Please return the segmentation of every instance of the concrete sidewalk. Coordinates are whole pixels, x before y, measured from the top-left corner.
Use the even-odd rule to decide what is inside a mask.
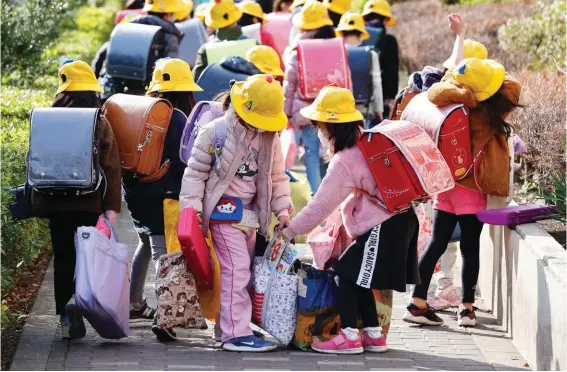
[[[151,323],[132,324],[130,337],[117,341],[110,341],[100,338],[89,325],[87,335],[83,340],[67,341],[61,339],[55,308],[53,292],[53,269],[51,265],[46,275],[34,306],[23,331],[11,370],[311,370],[524,370],[525,361],[499,327],[491,314],[481,311],[477,313],[479,326],[471,330],[459,328],[456,323],[456,314],[443,311],[440,315],[445,321],[445,325],[440,327],[427,327],[413,326],[401,321],[406,302],[403,294],[395,293],[392,325],[388,339],[389,352],[381,354],[365,354],[358,356],[336,356],[304,352],[283,348],[269,354],[233,353],[224,351],[212,339],[212,326],[207,330],[175,330],[185,339],[172,343],[159,343],[150,329]],[[117,232],[123,242],[127,243],[132,255],[138,241],[129,216],[126,210],[116,224]],[[155,305],[155,295],[153,291],[153,264],[152,271],[148,276],[145,292],[149,303]]]

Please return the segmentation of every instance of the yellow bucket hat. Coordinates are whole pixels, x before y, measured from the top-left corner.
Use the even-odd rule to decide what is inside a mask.
[[[505,69],[503,65],[493,60],[487,59],[483,60],[476,58],[469,58],[462,61],[452,72],[456,81],[470,89],[473,93],[476,101],[479,102],[486,100],[495,94],[503,84],[505,76]]]
[[[289,9],[292,11],[298,7],[303,6],[305,4],[307,0],[293,0],[293,3],[291,4]]]
[[[272,48],[268,46],[263,45],[259,45],[252,48],[248,51],[246,55],[246,59],[253,64],[263,73],[267,74],[271,74],[275,76],[284,76],[285,74],[281,68],[281,64],[279,56],[276,51]]]
[[[103,90],[99,84],[93,71],[90,65],[83,61],[76,61],[69,62],[60,67],[58,74],[59,84],[56,94],[58,94],[64,91],[90,91],[103,93]]]
[[[352,1],[350,0],[323,0],[323,4],[328,10],[341,15],[345,14],[348,11],[352,9]]]
[[[386,17],[385,26],[393,26],[397,24],[396,18],[392,16],[390,4],[385,0],[370,0],[365,3],[362,13],[363,18],[364,17],[373,13]]]
[[[230,94],[231,102],[236,112],[240,118],[250,125],[259,129],[272,132],[277,132],[283,130],[287,125],[288,120],[283,110],[284,104],[284,95],[283,88],[279,82],[271,75],[254,75],[249,77],[245,81],[235,83],[232,88]]]
[[[204,90],[195,83],[189,64],[181,59],[171,58],[165,58],[157,61],[147,93],[158,92],[185,92],[202,91]]]
[[[228,27],[237,22],[242,16],[242,12],[235,4],[233,0],[211,0],[207,13],[206,12],[205,22],[207,26],[215,29],[219,29]]]
[[[300,12],[298,16],[293,17],[293,24],[297,27],[302,30],[313,30],[318,29],[324,26],[333,26],[332,20],[329,17],[327,9],[323,4],[318,1],[308,1],[303,7]]]
[[[184,9],[183,11],[179,11],[174,14],[175,18],[176,21],[180,21],[184,20],[189,17],[190,14],[193,9],[193,4],[192,0],[182,0],[182,4],[184,5]]]
[[[475,40],[471,39],[465,39],[464,42],[464,48],[463,59],[471,58],[486,59],[488,58],[488,52],[486,46],[479,42]]]
[[[352,12],[346,12],[341,18],[339,24],[336,29],[337,36],[342,36],[342,31],[358,31],[362,33],[362,40],[367,40],[370,36],[366,30],[364,20],[362,15]]]
[[[329,123],[345,123],[363,120],[363,116],[361,112],[357,110],[354,98],[352,93],[349,89],[341,88],[334,86],[325,86],[320,92],[314,102],[310,105],[300,110],[301,115],[311,120]]]
[[[185,10],[186,5],[183,4],[181,0],[146,0],[144,5],[143,11],[149,12],[164,13],[172,13],[181,12]]]
[[[242,12],[243,13],[259,18],[262,22],[262,23],[266,23],[267,21],[261,6],[256,2],[252,0],[245,0],[237,4],[237,6]]]

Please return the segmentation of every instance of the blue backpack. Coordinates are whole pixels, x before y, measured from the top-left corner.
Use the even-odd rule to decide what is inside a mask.
[[[353,89],[353,93],[356,103],[368,104],[372,98],[373,92],[373,83],[371,74],[372,62],[371,47],[365,46],[347,46],[348,61],[351,74]]]

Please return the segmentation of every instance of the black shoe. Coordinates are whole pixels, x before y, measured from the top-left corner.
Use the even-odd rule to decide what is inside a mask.
[[[154,321],[152,327],[152,331],[160,342],[171,342],[176,340],[177,339],[176,334],[172,328],[170,329],[163,328],[158,326],[157,323],[157,318],[154,318]]]
[[[76,306],[74,295],[69,301],[65,307],[65,312],[68,319],[68,335],[70,339],[79,339],[85,337],[86,333],[86,329],[81,311],[77,305]]]
[[[136,309],[131,306],[130,309],[130,314],[129,316],[130,320],[153,320],[155,316],[157,310],[156,309],[151,307],[147,304],[146,299],[144,299],[141,306],[137,309]]]

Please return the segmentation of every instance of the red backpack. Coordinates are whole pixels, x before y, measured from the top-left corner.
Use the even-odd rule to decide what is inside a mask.
[[[335,38],[333,39],[325,39],[299,40],[297,47],[299,73],[300,79],[300,92],[303,97],[308,100],[314,100],[317,96],[323,87],[333,84],[339,87],[350,89],[350,81],[348,66],[348,60],[343,38]]]
[[[377,198],[372,200],[385,210],[392,213],[401,213],[410,208],[413,202],[422,202],[437,194],[452,189],[455,185],[448,166],[434,143],[426,132],[418,126],[408,121],[394,121],[386,120],[381,124],[364,132],[358,142],[358,146],[363,154],[381,195],[382,201]]]
[[[401,119],[413,122],[425,130],[429,136],[433,139],[447,163],[455,180],[459,180],[465,178],[469,173],[472,168],[473,162],[469,124],[469,112],[468,108],[461,104],[453,104],[442,107],[435,106],[427,97],[427,93],[421,93],[414,97],[408,104],[401,115]]]

